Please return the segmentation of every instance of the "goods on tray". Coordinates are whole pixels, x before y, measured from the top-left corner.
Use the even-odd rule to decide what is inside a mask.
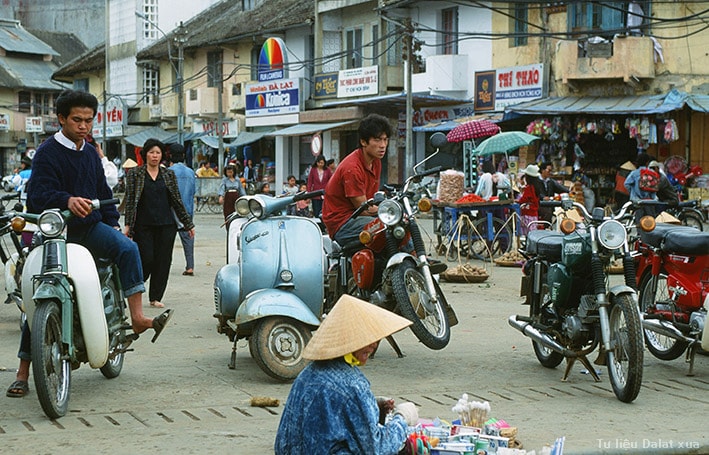
[[[439,187],[437,192],[438,198],[441,202],[454,203],[463,195],[464,183],[464,173],[453,170],[448,170],[440,173]]]
[[[485,269],[481,267],[473,266],[469,264],[462,264],[448,269],[441,274],[441,278],[449,282],[479,283],[488,279],[489,275]]]
[[[452,409],[453,412],[458,414],[462,425],[477,427],[482,427],[483,423],[487,420],[488,413],[490,412],[490,406],[489,402],[469,401],[468,395],[464,393]]]
[[[478,195],[473,193],[472,193],[465,195],[455,201],[458,204],[463,204],[474,203],[485,202],[485,199]]]

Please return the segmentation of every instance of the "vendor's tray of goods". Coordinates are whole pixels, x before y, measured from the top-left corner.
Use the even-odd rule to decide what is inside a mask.
[[[522,267],[526,259],[522,254],[514,250],[512,250],[505,253],[494,261],[496,265],[506,267]]]
[[[450,202],[439,200],[433,200],[432,204],[437,207],[463,208],[493,206],[508,205],[513,203],[514,201],[510,199],[499,199],[496,197],[489,199],[485,199],[475,194],[468,194],[459,198],[454,202]]]

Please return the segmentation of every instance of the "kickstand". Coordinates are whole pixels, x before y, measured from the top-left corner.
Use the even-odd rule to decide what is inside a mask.
[[[234,338],[231,356],[230,355],[230,360],[228,364],[228,368],[233,370],[236,367],[235,362],[236,364],[237,343],[237,337],[235,336]]]
[[[399,358],[403,358],[405,356],[404,355],[401,350],[397,343],[394,339],[392,335],[386,337],[386,339],[390,345],[394,350]]]
[[[695,342],[690,344],[690,345],[686,352],[686,362],[689,363],[689,370],[687,376],[691,377],[695,375],[693,370],[694,366],[694,362],[696,353],[699,347],[700,346],[698,342]]]
[[[577,357],[566,357],[567,363],[566,367],[562,381],[566,382],[573,366],[576,360],[579,360],[587,369],[589,373],[593,378],[595,382],[600,382],[601,380],[588,358],[584,355]]]

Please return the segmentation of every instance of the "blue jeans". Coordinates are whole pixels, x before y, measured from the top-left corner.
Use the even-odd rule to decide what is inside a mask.
[[[125,296],[128,297],[137,293],[144,293],[145,289],[141,262],[137,244],[127,237],[120,231],[102,222],[86,227],[70,228],[66,241],[80,244],[87,248],[95,258],[106,258],[111,260],[118,266],[122,288]]]
[[[178,233],[183,247],[186,264],[185,270],[194,270],[194,238],[190,236],[189,231],[179,230]]]
[[[345,245],[345,244],[358,238],[360,233],[365,225],[374,220],[374,217],[366,216],[360,216],[356,218],[351,219],[341,226],[332,238],[341,246]]]

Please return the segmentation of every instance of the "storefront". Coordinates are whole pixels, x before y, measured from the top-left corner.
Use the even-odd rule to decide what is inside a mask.
[[[634,162],[638,153],[644,151],[659,161],[668,164],[668,172],[676,171],[681,163],[685,173],[690,165],[696,164],[690,153],[690,122],[691,110],[687,106],[688,95],[674,90],[664,95],[616,97],[567,97],[542,99],[506,107],[504,120],[500,123],[504,131],[521,130],[540,137],[537,147],[519,155],[520,169],[530,162],[552,162],[555,177],[566,182],[580,180],[595,193],[596,205],[606,205],[615,203],[615,175],[622,164],[628,161]]]

